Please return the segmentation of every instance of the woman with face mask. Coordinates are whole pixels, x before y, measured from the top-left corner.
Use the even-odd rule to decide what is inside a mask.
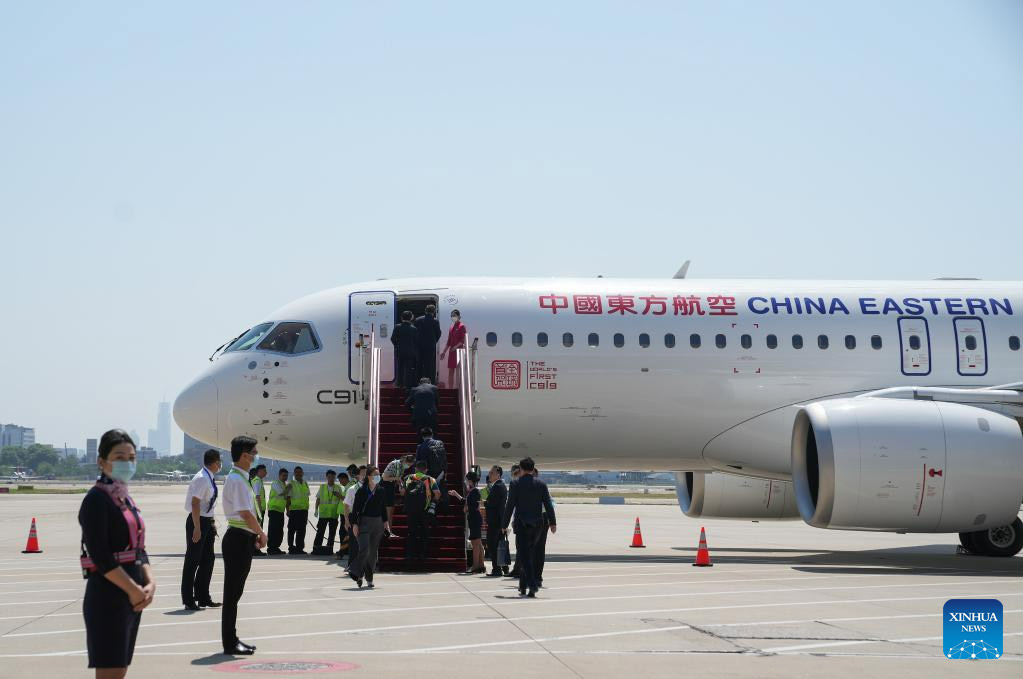
[[[455,388],[455,373],[457,362],[457,357],[456,350],[466,346],[467,330],[465,326],[461,321],[460,311],[456,309],[451,312],[452,327],[449,330],[447,342],[445,347],[439,356],[443,360],[448,353],[448,381],[445,386],[448,388]]]
[[[376,568],[378,549],[383,533],[391,531],[387,519],[387,493],[380,485],[381,477],[378,469],[373,466],[367,466],[365,476],[366,482],[356,491],[349,517],[354,536],[358,541],[358,552],[349,567],[349,577],[362,587],[364,577],[369,588],[374,588],[374,572]]]
[[[478,488],[479,477],[477,473],[470,471],[465,478],[466,497],[464,497],[464,511],[466,515],[468,530],[468,538],[471,542],[473,555],[473,564],[468,574],[485,573],[484,558],[484,552],[481,538],[482,534],[481,494]],[[462,496],[455,490],[449,490],[448,494],[459,501],[463,500]],[[496,531],[496,527],[487,529]]]
[[[128,484],[135,472],[136,448],[130,436],[122,430],[114,429],[103,434],[98,445],[98,466],[101,474],[82,502],[78,518],[82,529],[82,570],[87,581],[83,606],[86,630],[89,667],[94,668],[96,679],[122,679],[131,663],[142,610],[152,603],[155,592],[155,584],[145,549],[145,528],[140,511],[128,493]]]

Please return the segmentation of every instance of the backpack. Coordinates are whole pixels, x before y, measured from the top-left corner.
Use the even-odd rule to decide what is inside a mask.
[[[419,516],[426,510],[427,500],[427,491],[425,479],[413,479],[412,483],[407,489],[404,501],[404,506],[406,514],[410,516]]]
[[[447,458],[446,450],[443,443],[439,440],[434,439],[431,444],[428,454],[428,474],[439,481],[446,470]]]

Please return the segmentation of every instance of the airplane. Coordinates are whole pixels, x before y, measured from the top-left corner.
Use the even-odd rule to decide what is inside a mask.
[[[155,478],[173,481],[186,481],[191,480],[194,474],[192,473],[186,472],[179,470],[174,470],[166,473],[146,473],[145,476]]]
[[[541,468],[562,470],[625,469],[675,473],[680,508],[689,517],[801,519],[818,528],[891,532],[958,533],[961,546],[974,555],[1013,556],[1023,547],[1023,525],[1018,516],[1023,495],[1023,283],[956,279],[915,281],[686,280],[684,267],[674,279],[550,278],[407,278],[346,285],[309,295],[276,310],[215,352],[208,367],[177,396],[173,417],[195,439],[224,448],[239,434],[256,437],[264,454],[301,461],[342,464],[366,461],[365,346],[370,336],[381,354],[380,381],[394,380],[394,358],[389,336],[403,310],[421,313],[426,304],[436,304],[443,328],[455,308],[467,327],[476,393],[472,408],[478,465],[507,464],[529,454]],[[439,382],[448,382],[445,361],[438,361]]]
[[[15,470],[8,479],[11,482],[21,482],[31,480],[39,479],[40,477],[36,475],[26,472]]]

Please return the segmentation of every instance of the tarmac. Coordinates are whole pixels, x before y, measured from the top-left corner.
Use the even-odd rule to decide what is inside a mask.
[[[901,678],[949,676],[971,671],[967,662],[945,659],[942,646],[942,606],[950,598],[997,598],[1004,604],[1004,650],[1000,659],[983,661],[984,676],[1023,677],[1023,560],[957,555],[955,536],[860,533],[817,530],[798,521],[761,523],[688,519],[673,505],[559,505],[559,531],[549,539],[544,585],[537,599],[519,599],[513,580],[451,574],[379,574],[376,590],[358,590],[336,561],[313,556],[256,559],[241,606],[238,627],[242,639],[259,647],[255,656],[237,659],[219,654],[219,610],[183,611],[178,593],[184,540],[183,486],[138,487],[135,492],[147,523],[148,550],[157,579],[157,598],[144,614],[129,677],[201,677],[224,671],[263,676],[488,677],[690,677],[897,676]],[[0,495],[0,664],[6,677],[87,677],[81,598],[84,587],[78,564],[80,534],[76,517],[82,495]],[[701,526],[705,526],[714,568],[692,568]],[[36,517],[43,554],[22,554],[32,517]],[[635,517],[641,520],[645,549],[630,549]],[[223,569],[219,559],[214,572],[213,595],[219,601]]]

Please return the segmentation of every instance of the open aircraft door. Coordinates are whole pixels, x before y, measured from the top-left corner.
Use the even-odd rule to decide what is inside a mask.
[[[390,336],[395,324],[395,294],[391,291],[362,291],[349,294],[349,316],[348,336],[349,352],[349,379],[354,385],[360,382],[360,347],[363,342],[368,342],[370,332],[375,333],[376,337],[375,346],[381,349],[381,360],[380,369],[382,382],[391,382],[394,378],[394,359],[393,346],[390,341]]]
[[[955,330],[957,350],[958,374],[962,376],[984,376],[987,372],[986,339],[983,320],[973,317],[960,317],[953,320]]]

